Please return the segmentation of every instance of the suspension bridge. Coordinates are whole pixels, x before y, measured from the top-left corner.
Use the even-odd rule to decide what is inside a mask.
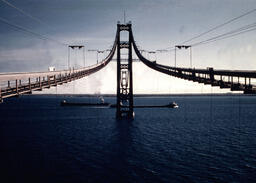
[[[133,61],[140,61],[150,68],[159,72],[182,79],[213,86],[217,86],[221,88],[227,88],[233,91],[240,91],[246,94],[256,94],[256,85],[253,84],[252,80],[256,78],[256,72],[248,70],[218,70],[211,67],[203,69],[179,67],[175,67],[159,64],[154,60],[149,60],[144,57],[139,50],[133,35],[131,22],[122,24],[118,21],[115,40],[111,50],[106,58],[94,65],[77,69],[71,69],[55,71],[19,73],[4,73],[0,74],[0,82],[5,84],[0,85],[0,102],[7,98],[17,96],[24,94],[32,94],[33,91],[40,91],[44,89],[71,82],[90,75],[98,71],[107,66],[110,61],[115,61],[117,64],[117,81],[116,104],[117,108],[116,113],[116,118],[122,118],[123,116],[132,117],[134,113],[133,110],[133,69],[132,65]],[[127,41],[120,41],[120,32],[127,31],[129,34]],[[128,49],[128,59],[122,59],[121,49]],[[133,58],[133,49],[138,59]],[[113,58],[116,52],[116,59]]]

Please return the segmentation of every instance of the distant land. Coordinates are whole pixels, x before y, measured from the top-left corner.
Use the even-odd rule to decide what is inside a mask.
[[[189,93],[171,94],[134,94],[134,97],[159,97],[176,96],[256,96],[256,94],[251,94],[235,93],[231,93],[227,92],[229,93]],[[85,97],[99,96],[108,97],[116,97],[116,94],[33,94],[31,95],[42,96],[68,96]]]

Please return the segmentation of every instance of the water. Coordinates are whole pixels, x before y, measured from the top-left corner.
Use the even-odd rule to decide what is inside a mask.
[[[85,102],[95,102],[98,98],[88,97],[41,96],[22,96],[24,97],[8,99],[0,107],[0,154],[1,182],[112,182],[256,182],[256,96],[191,96],[135,98],[135,104],[166,104],[173,100],[181,107],[177,109],[135,109],[135,119],[131,121],[123,120],[118,122],[115,118],[115,109],[78,107],[63,107],[59,105],[61,100]],[[105,97],[105,102],[115,103],[115,97]]]

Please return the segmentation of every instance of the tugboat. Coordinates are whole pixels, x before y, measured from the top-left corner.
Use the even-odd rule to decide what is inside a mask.
[[[176,102],[171,102],[169,105],[170,108],[178,108],[179,107]]]

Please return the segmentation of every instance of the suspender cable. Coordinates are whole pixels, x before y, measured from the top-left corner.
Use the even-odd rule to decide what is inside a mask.
[[[68,46],[68,44],[61,42],[52,38],[50,38],[44,35],[37,33],[26,28],[16,24],[14,24],[7,20],[1,17],[0,16],[0,21],[16,29],[16,30],[28,33],[42,40],[46,40],[54,42],[64,46]]]
[[[51,27],[51,26],[45,23],[39,19],[31,15],[20,8],[19,8],[16,6],[5,0],[1,0],[1,1],[10,7],[14,8],[15,9],[24,15],[30,18],[36,22],[47,26],[50,27]]]
[[[181,44],[183,44],[189,42],[202,36],[213,31],[226,25],[232,22],[245,16],[255,12],[256,10],[256,9],[252,9],[254,10],[251,10],[241,15],[231,19],[225,22],[210,29],[209,30],[202,33],[187,40],[182,42]]]

